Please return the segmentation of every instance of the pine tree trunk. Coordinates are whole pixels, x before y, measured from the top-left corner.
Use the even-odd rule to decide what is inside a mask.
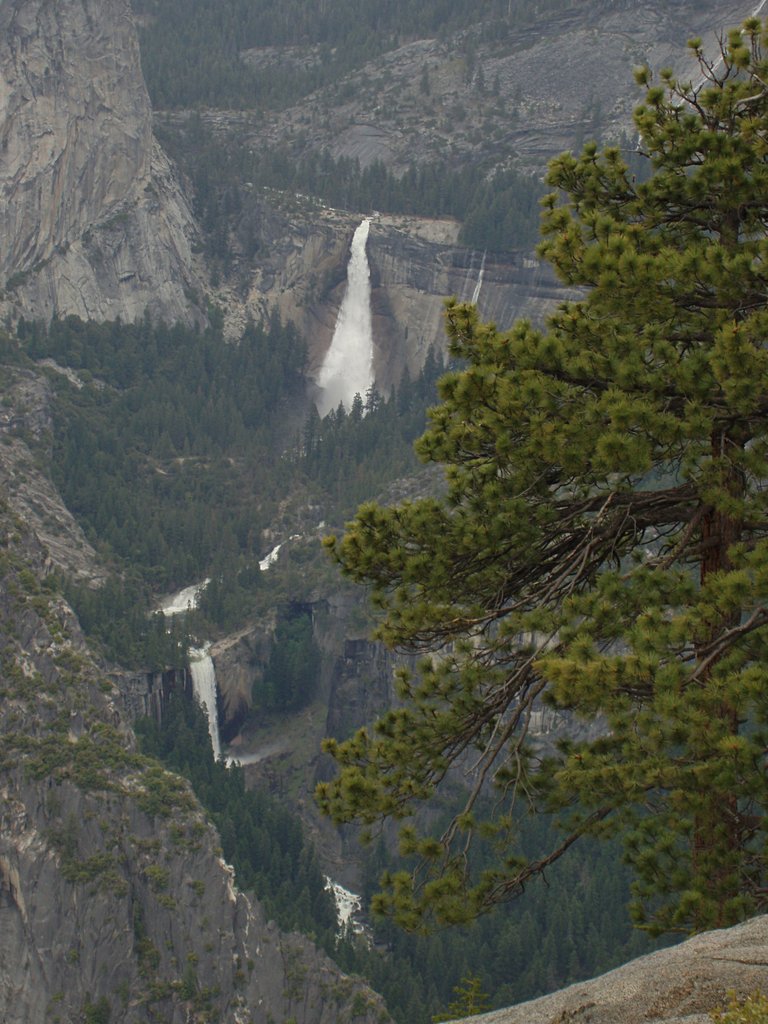
[[[741,848],[741,828],[737,797],[734,793],[723,794],[716,789],[705,794],[704,807],[694,821],[692,860],[693,878],[703,880],[716,895],[719,907],[715,927],[723,927],[730,923],[726,909],[727,902],[736,897],[739,891],[738,879],[732,877],[732,858]],[[703,516],[701,528],[701,544],[700,581],[702,588],[714,573],[728,572],[732,567],[729,550],[740,539],[742,528],[739,521],[721,510],[712,508]],[[712,457],[721,467],[724,491],[738,498],[744,493],[744,480],[728,458],[728,450],[737,444],[723,432],[712,436]],[[724,699],[717,711],[718,720],[712,722],[710,730],[715,745],[723,724],[730,735],[737,735],[739,731],[738,712]],[[739,617],[736,613],[721,620],[698,646],[697,664],[707,658],[705,653],[721,631],[737,625]],[[701,674],[696,683],[702,687],[709,685],[715,663],[711,663]],[[707,863],[721,865],[714,876],[707,877]],[[725,836],[720,832],[724,822],[726,827]],[[710,756],[717,756],[716,745]]]

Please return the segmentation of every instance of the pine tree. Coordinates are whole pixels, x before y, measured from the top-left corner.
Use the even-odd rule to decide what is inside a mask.
[[[435,1015],[432,1019],[434,1023],[454,1020],[481,1013],[489,1009],[488,999],[482,989],[482,983],[480,978],[476,976],[462,977],[461,983],[454,987],[453,993],[456,998],[449,1004],[447,1012],[448,1016],[441,1014]]]
[[[337,779],[318,788],[320,805],[337,820],[405,819],[462,769],[471,780],[465,806],[439,836],[402,825],[401,849],[416,859],[415,871],[386,877],[377,906],[413,928],[431,915],[444,924],[462,921],[514,896],[584,834],[620,834],[636,877],[636,922],[654,931],[702,929],[730,924],[766,904],[766,724],[768,713],[768,348],[768,26],[755,17],[729,34],[719,63],[707,62],[698,39],[690,43],[703,77],[694,85],[663,71],[658,85],[646,68],[636,74],[646,94],[634,117],[649,175],[635,178],[615,147],[559,157],[550,165],[541,250],[564,282],[585,290],[583,299],[559,305],[543,332],[522,321],[506,334],[479,322],[474,308],[451,303],[446,316],[452,357],[466,365],[440,381],[441,402],[417,447],[423,459],[446,465],[447,495],[386,508],[367,503],[330,550],[350,577],[370,586],[383,615],[376,635],[395,648],[425,653],[419,672],[398,677],[399,705],[344,743],[326,742],[341,769]],[[599,739],[562,743],[556,755],[543,759],[529,733],[532,714],[542,701],[595,723]],[[547,853],[527,859],[515,845],[515,818],[530,810],[556,813],[561,837]],[[493,866],[475,871],[470,847],[485,843],[494,850]]]

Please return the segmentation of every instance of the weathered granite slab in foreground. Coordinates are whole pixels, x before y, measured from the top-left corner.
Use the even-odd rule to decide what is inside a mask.
[[[768,993],[768,916],[760,916],[734,928],[703,933],[677,946],[639,958],[596,979],[573,985],[553,994],[509,1008],[470,1018],[475,1024],[635,1024],[711,1024],[710,1012],[727,1004],[730,991],[743,996],[758,990]]]

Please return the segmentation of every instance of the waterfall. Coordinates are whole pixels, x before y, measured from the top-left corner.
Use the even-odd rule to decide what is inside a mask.
[[[483,281],[485,262],[486,261],[487,249],[483,254],[477,282],[472,295],[471,302],[473,304],[477,304],[479,297]]]
[[[462,302],[466,302],[474,270],[474,264],[475,250],[471,250],[467,269],[464,281],[462,285],[460,298]]]
[[[217,691],[214,664],[208,652],[210,644],[206,643],[203,648],[189,648],[191,678],[194,697],[206,714],[213,753],[216,761],[221,760],[222,756],[218,722]],[[201,583],[190,586],[167,598],[160,604],[160,609],[166,617],[185,614],[197,606],[201,593],[211,580],[207,579]],[[233,759],[226,759],[228,767]]]
[[[351,244],[347,273],[347,288],[339,311],[332,341],[315,383],[323,390],[316,402],[319,414],[323,417],[342,402],[349,411],[356,393],[364,397],[373,382],[373,346],[370,301],[370,271],[366,251],[370,222],[365,218],[355,231]]]
[[[221,747],[219,734],[216,689],[215,669],[207,647],[200,649],[190,649],[190,669],[192,680],[194,696],[205,712],[208,720],[208,725],[214,757],[217,761],[221,759]]]
[[[365,930],[357,918],[362,909],[362,898],[348,890],[325,875],[325,888],[332,893],[336,907],[340,936],[348,929],[359,936]]]

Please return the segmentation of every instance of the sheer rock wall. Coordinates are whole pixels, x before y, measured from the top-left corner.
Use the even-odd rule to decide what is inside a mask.
[[[192,244],[196,228],[167,159],[152,136],[150,104],[141,72],[136,33],[128,0],[8,0],[0,8],[0,286],[4,289],[0,312],[42,318],[70,314],[101,320],[119,317],[130,321],[149,311],[167,319],[201,318],[191,299],[199,284],[193,268]]]

